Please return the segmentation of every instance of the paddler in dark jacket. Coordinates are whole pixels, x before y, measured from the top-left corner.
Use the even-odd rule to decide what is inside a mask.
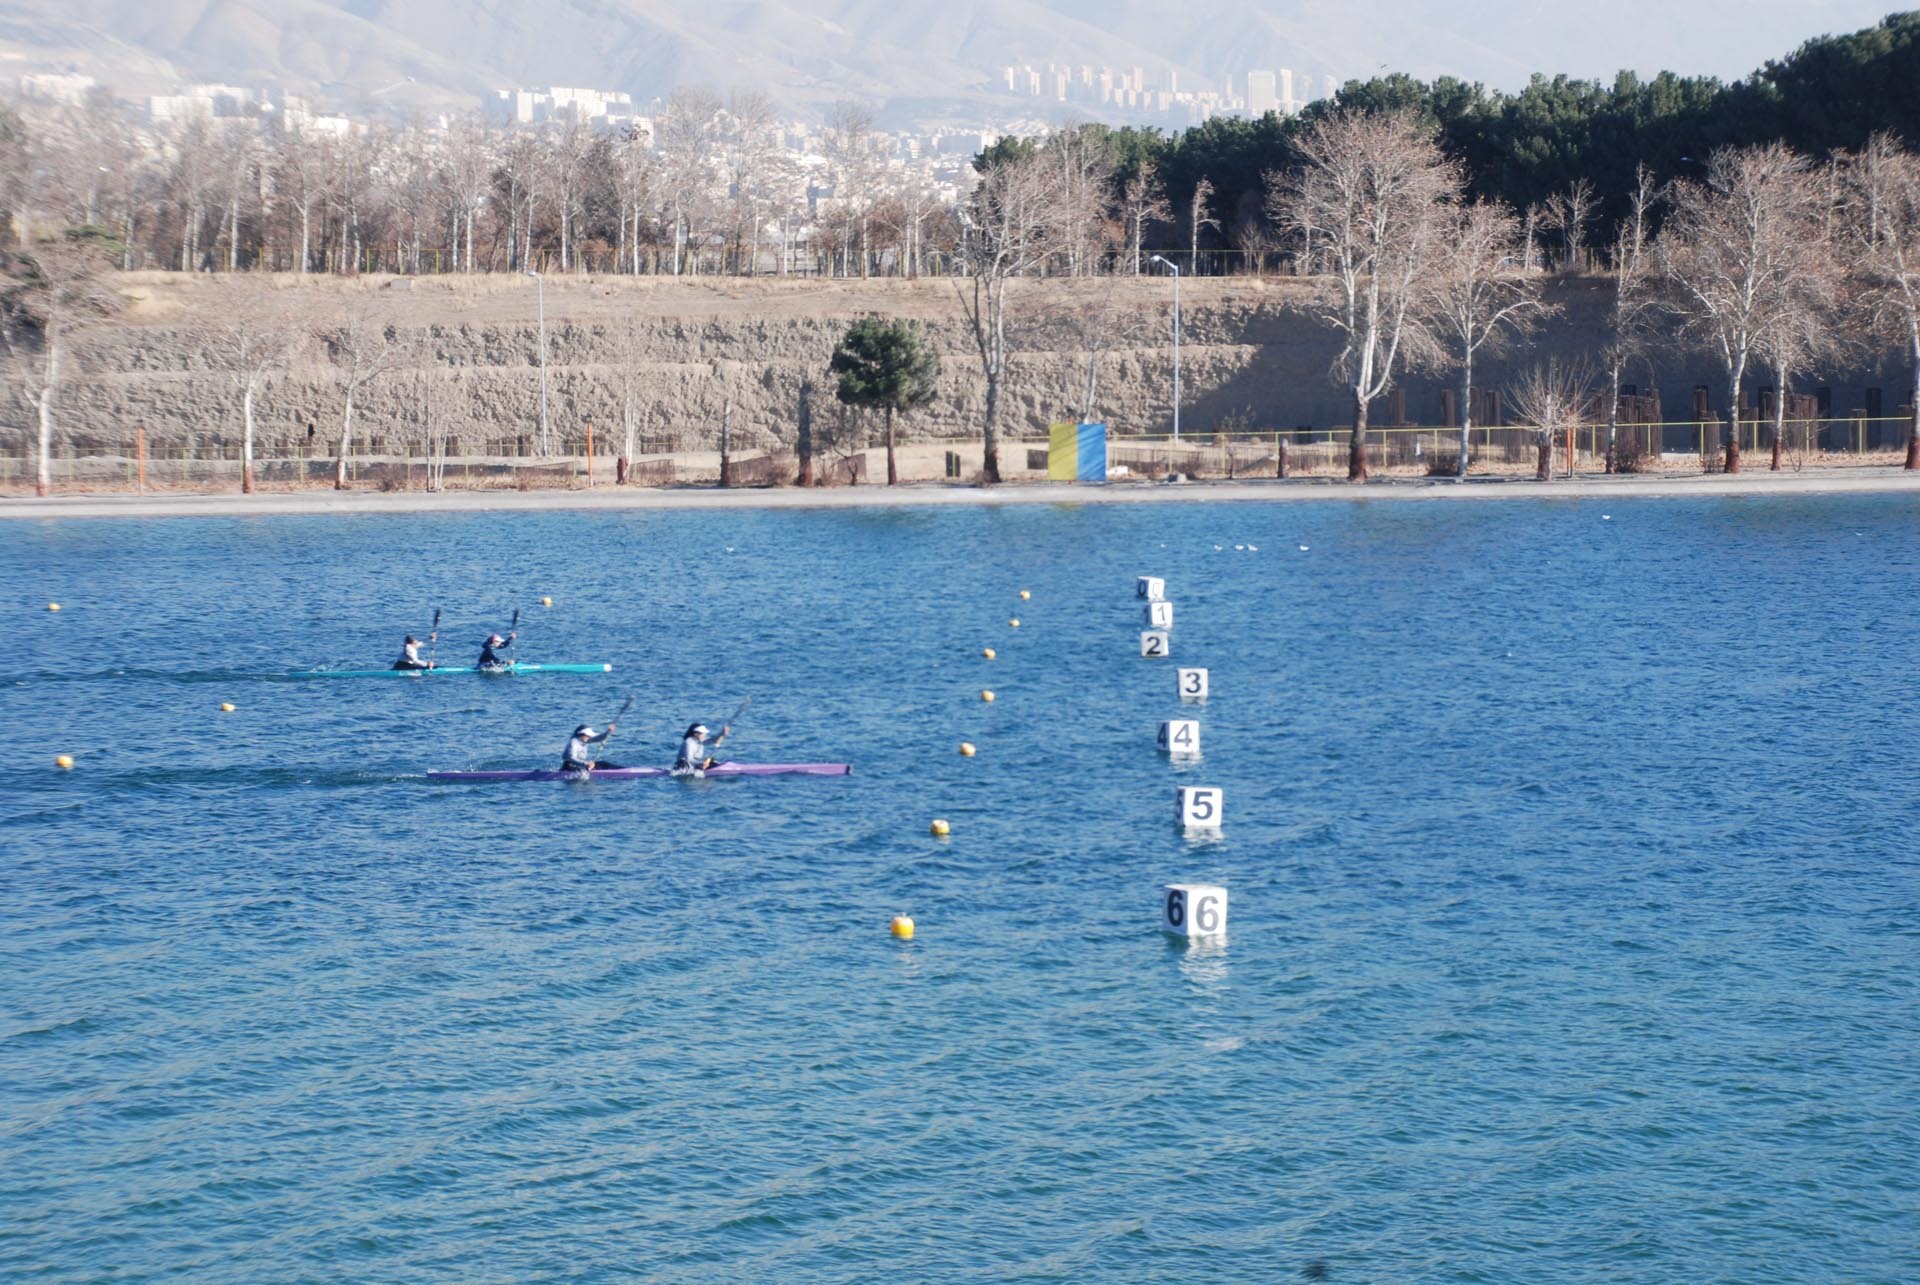
[[[610,723],[606,731],[597,733],[592,726],[583,724],[576,728],[563,753],[562,772],[585,773],[594,769],[610,769],[620,766],[610,761],[596,761],[591,756],[593,746],[607,741],[616,729],[617,723]]]
[[[497,633],[490,634],[483,645],[483,649],[476,666],[481,669],[506,669],[512,667],[514,661],[500,655],[496,649],[508,646],[517,636],[517,632],[503,637]]]
[[[407,635],[404,640],[403,651],[392,667],[395,670],[424,670],[433,668],[433,664],[428,660],[423,659],[417,654],[423,643],[412,635]],[[429,642],[438,637],[430,634]]]

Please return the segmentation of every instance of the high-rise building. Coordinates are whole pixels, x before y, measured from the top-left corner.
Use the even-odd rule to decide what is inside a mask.
[[[1339,78],[1333,74],[1329,73],[1324,76],[1323,80],[1324,86],[1324,97],[1331,99],[1337,96],[1340,86]]]
[[[1273,71],[1250,71],[1247,76],[1246,101],[1248,113],[1256,118],[1278,109],[1279,101],[1276,91],[1276,77]]]
[[[1286,114],[1293,114],[1299,110],[1300,104],[1294,94],[1293,72],[1289,69],[1282,67],[1279,71],[1278,95],[1280,102],[1280,110]]]

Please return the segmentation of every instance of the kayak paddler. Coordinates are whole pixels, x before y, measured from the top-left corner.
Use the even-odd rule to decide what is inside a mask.
[[[420,640],[409,634],[405,638],[401,655],[391,667],[395,670],[426,670],[434,667],[430,661],[421,658],[418,654],[420,648],[424,645]],[[430,635],[430,642],[438,635]]]
[[[507,647],[517,636],[517,632],[511,633],[504,637],[496,632],[489,635],[483,645],[483,649],[477,662],[477,668],[484,670],[504,670],[512,667],[514,661],[499,654],[498,649]]]
[[[709,751],[719,746],[730,729],[724,725],[717,735],[712,735],[704,724],[696,722],[687,729],[672,769],[674,773],[685,774],[702,771],[714,765],[715,760]]]
[[[610,723],[605,732],[596,732],[592,725],[584,724],[576,728],[565,749],[561,766],[563,772],[583,774],[595,769],[610,769],[620,766],[610,761],[596,761],[591,756],[593,746],[606,742],[616,730],[617,723]]]

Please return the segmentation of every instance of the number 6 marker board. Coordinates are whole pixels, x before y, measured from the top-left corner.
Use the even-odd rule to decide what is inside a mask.
[[[1164,932],[1188,938],[1203,938],[1224,936],[1226,932],[1228,904],[1228,891],[1223,886],[1200,884],[1174,884],[1163,887],[1161,928]]]

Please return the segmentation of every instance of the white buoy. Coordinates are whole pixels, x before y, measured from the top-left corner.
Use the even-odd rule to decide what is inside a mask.
[[[1209,670],[1205,668],[1180,668],[1176,670],[1178,694],[1183,702],[1203,702],[1207,700],[1209,692]]]
[[[1143,624],[1150,629],[1172,629],[1174,620],[1173,603],[1163,600],[1149,601],[1143,608]]]
[[[1156,601],[1164,598],[1165,588],[1164,578],[1143,576],[1136,579],[1136,598],[1148,601]]]
[[[1140,656],[1150,658],[1163,658],[1170,655],[1169,637],[1165,632],[1148,630],[1140,633]]]
[[[1224,802],[1223,791],[1216,787],[1182,786],[1176,792],[1178,820],[1184,828],[1191,831],[1219,831],[1222,827],[1222,815]]]
[[[1198,757],[1200,753],[1200,725],[1197,720],[1181,719],[1161,722],[1158,726],[1157,744],[1160,751],[1174,757]]]
[[[1185,938],[1205,938],[1226,936],[1228,893],[1225,887],[1216,884],[1166,884],[1163,889],[1161,912],[1161,926],[1163,931]]]

